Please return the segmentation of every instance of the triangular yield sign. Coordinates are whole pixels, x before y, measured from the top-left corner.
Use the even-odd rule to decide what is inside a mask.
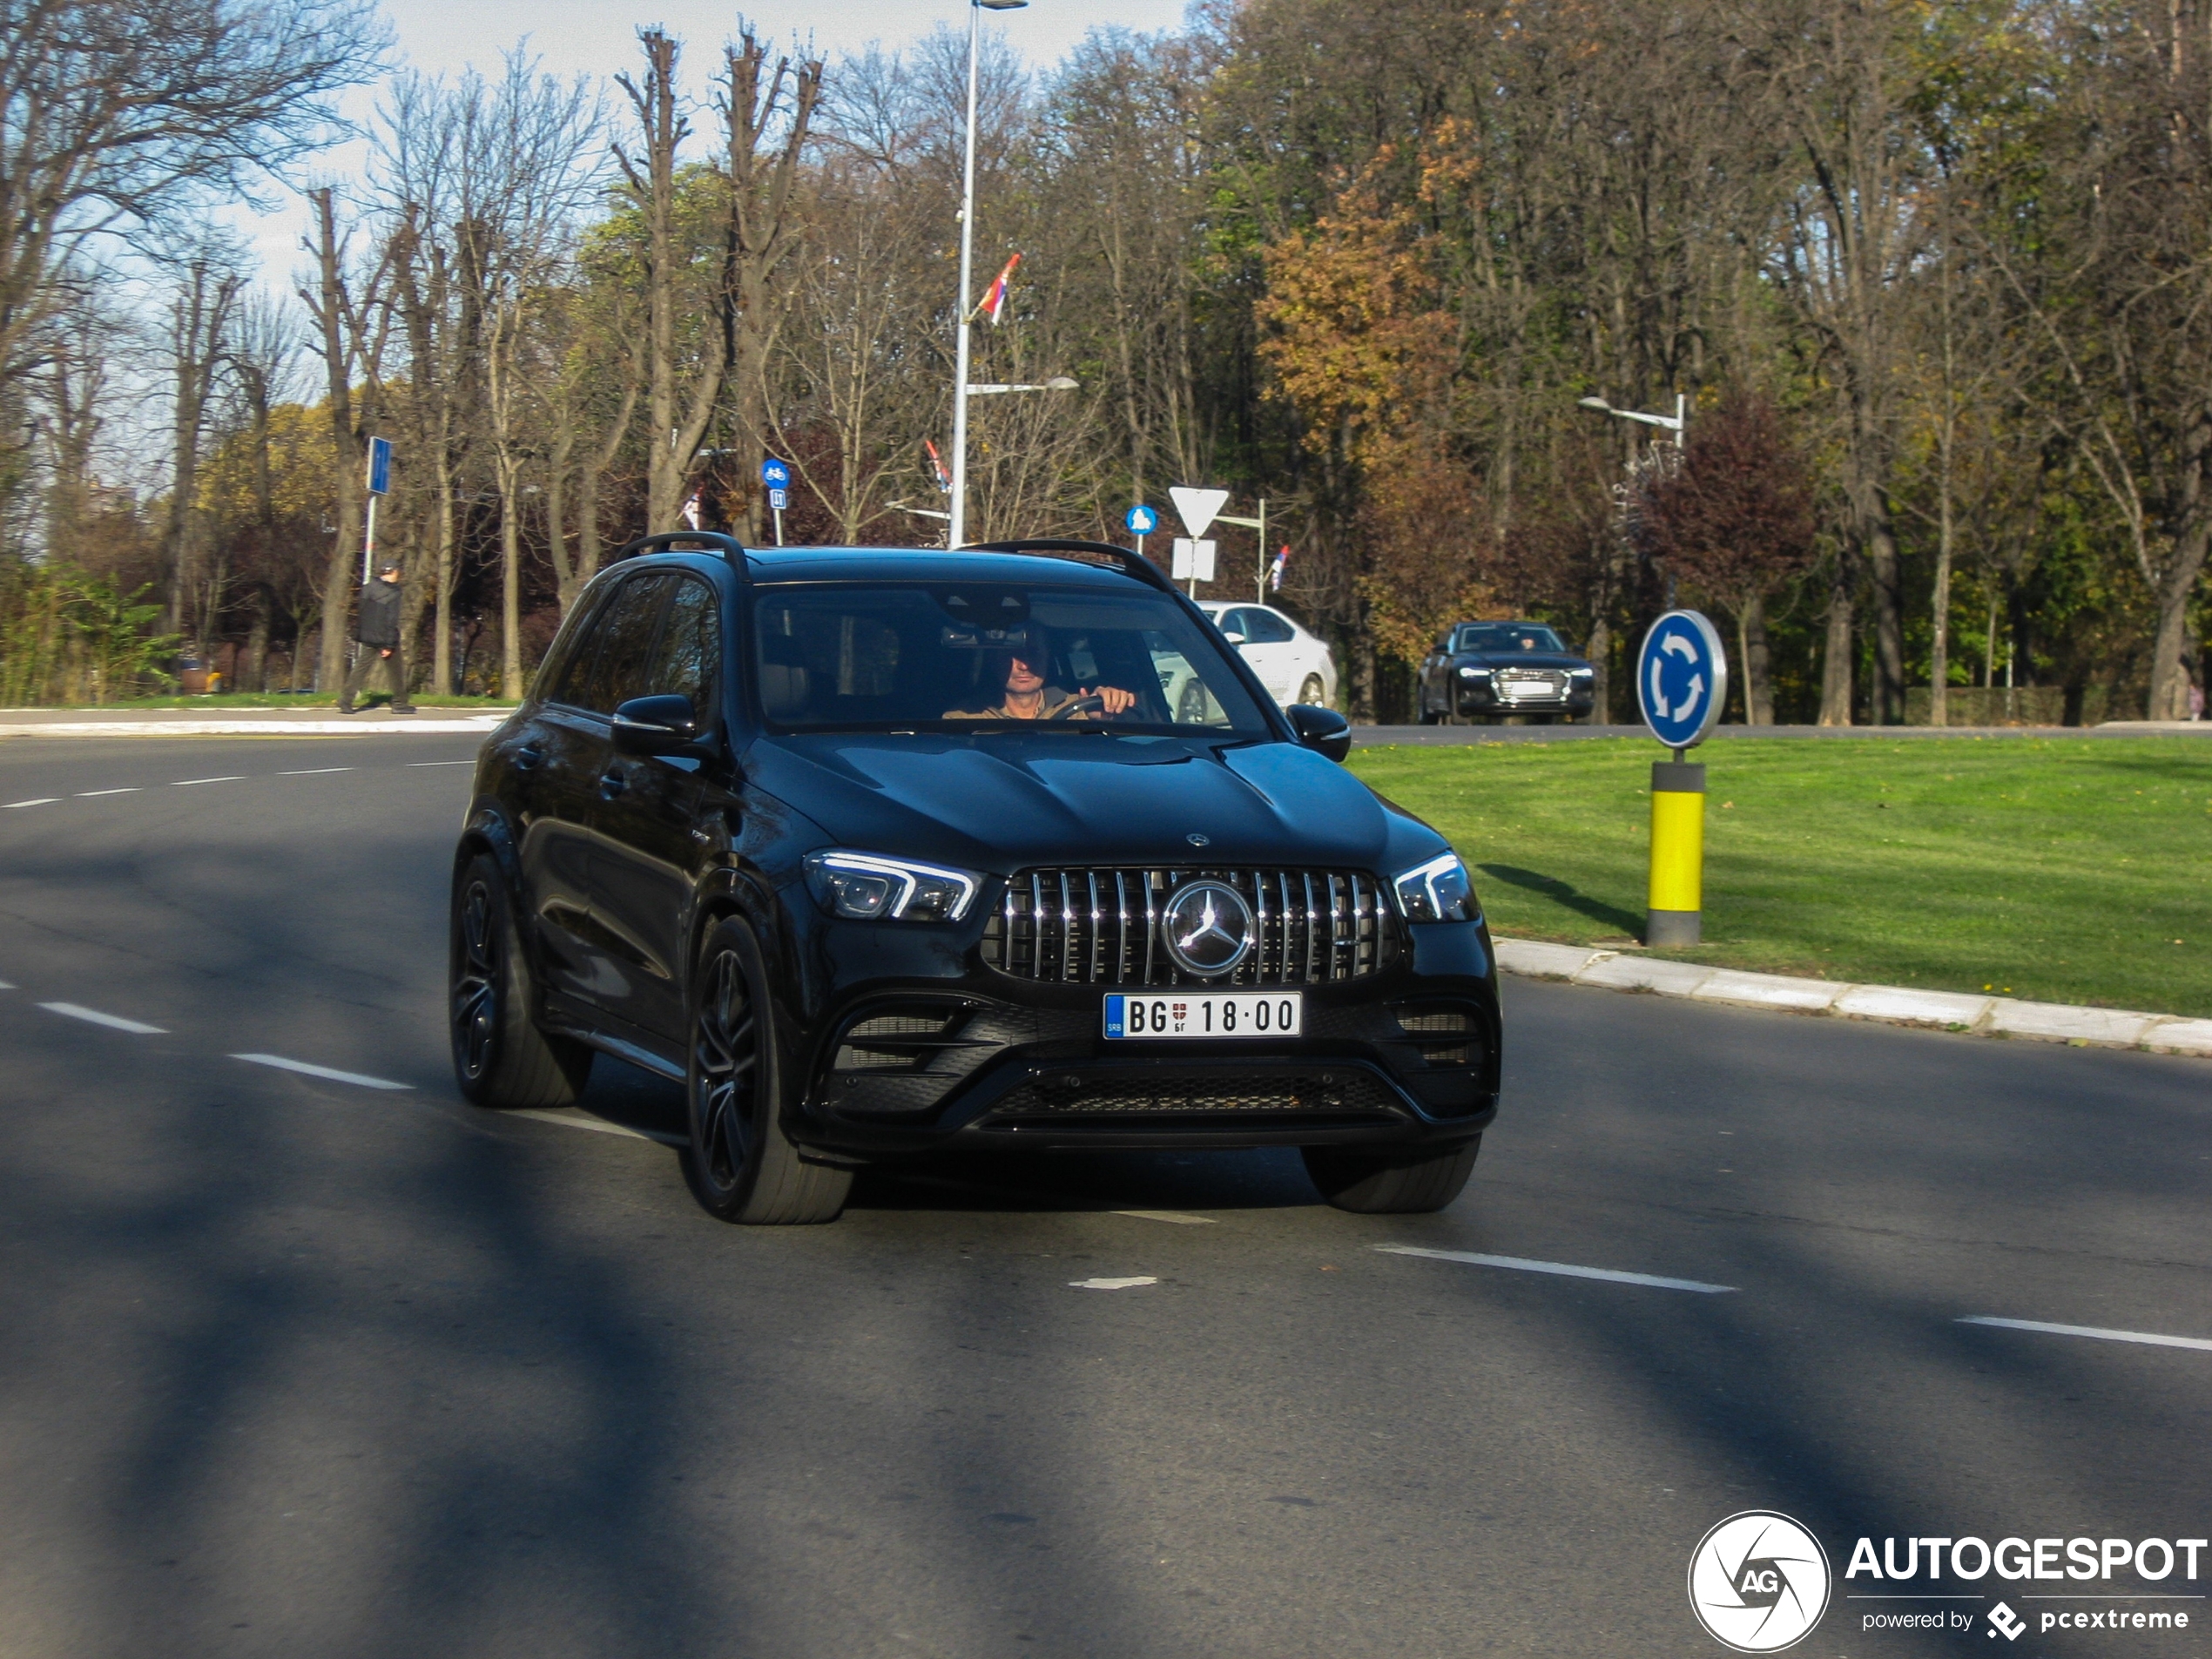
[[[1174,486],[1168,491],[1184,523],[1188,536],[1193,538],[1202,536],[1229,499],[1230,492],[1225,489]]]

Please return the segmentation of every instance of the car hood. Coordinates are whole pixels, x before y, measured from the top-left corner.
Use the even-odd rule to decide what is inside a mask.
[[[1494,668],[1516,667],[1556,670],[1569,670],[1591,666],[1587,660],[1568,653],[1535,652],[1467,652],[1457,654],[1453,660],[1459,664]]]
[[[1177,738],[995,733],[984,738],[823,734],[759,739],[744,760],[750,782],[806,815],[840,845],[1005,873],[1039,864],[1273,863],[1392,870],[1414,863],[1441,844],[1435,833],[1324,757],[1291,743],[1223,744]],[[1204,853],[1196,853],[1191,835],[1206,837]]]

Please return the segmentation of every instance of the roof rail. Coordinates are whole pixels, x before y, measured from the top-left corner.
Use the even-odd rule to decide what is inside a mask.
[[[746,548],[735,537],[723,533],[698,530],[688,530],[645,536],[626,543],[607,561],[610,564],[641,553],[656,550],[668,550],[677,543],[701,543],[705,550],[721,551],[738,582],[749,582],[749,571],[745,563]]]
[[[1125,574],[1170,593],[1181,593],[1170,578],[1146,556],[1126,548],[1087,540],[1063,538],[1039,538],[965,545],[950,550],[961,553],[980,551],[1088,556],[1086,562],[1096,563],[1102,559],[1112,560]]]

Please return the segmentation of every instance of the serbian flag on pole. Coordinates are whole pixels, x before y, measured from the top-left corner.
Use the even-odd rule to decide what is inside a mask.
[[[925,439],[925,448],[928,455],[940,490],[949,494],[952,485],[951,479],[944,466],[934,442]]]
[[[994,327],[1000,324],[1009,296],[1011,278],[1022,256],[1018,252],[1012,256],[988,289],[977,308],[978,314],[988,315]]]
[[[1282,546],[1271,568],[1269,583],[1271,591],[1279,591],[1291,553],[1291,547],[1286,543]]]
[[[695,530],[701,529],[701,492],[696,489],[683,504],[682,515],[688,527]]]

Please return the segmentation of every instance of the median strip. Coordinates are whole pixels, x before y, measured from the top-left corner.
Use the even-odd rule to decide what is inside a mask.
[[[229,1057],[240,1061],[274,1068],[320,1079],[382,1090],[410,1090],[413,1085],[353,1072],[325,1067],[275,1055],[260,1053],[238,1053]]]
[[[132,1035],[165,1035],[164,1028],[133,1021],[70,1002],[49,1001],[37,1005],[50,1012]]]
[[[1564,981],[1576,985],[1676,997],[1706,1002],[2054,1042],[2212,1057],[2212,1021],[2123,1010],[2034,1002],[2009,998],[1750,973],[1616,951],[1501,937],[1494,941],[1500,968],[1517,975]]]
[[[1646,1287],[1707,1294],[1733,1293],[1737,1287],[1622,1271],[1480,1253],[1448,1251],[1399,1244],[1379,1244],[1371,1247],[1381,1252],[1502,1269],[1583,1278]]]
[[[1956,1321],[1962,1324],[2032,1332],[2212,1352],[2212,1339],[2074,1325],[1985,1316],[1964,1316]]]

